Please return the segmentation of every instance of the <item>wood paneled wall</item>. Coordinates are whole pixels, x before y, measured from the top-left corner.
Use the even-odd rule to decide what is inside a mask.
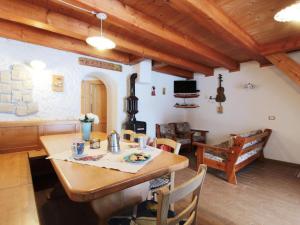
[[[0,122],[0,154],[5,153],[23,151],[41,149],[42,147],[39,137],[45,135],[59,134],[66,133],[74,133],[80,131],[80,125],[79,121],[75,120],[68,120],[64,121],[33,121],[11,122]]]

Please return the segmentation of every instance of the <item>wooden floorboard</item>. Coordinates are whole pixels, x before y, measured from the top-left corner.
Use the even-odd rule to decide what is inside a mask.
[[[201,225],[296,225],[300,224],[300,179],[296,177],[300,170],[300,166],[291,166],[277,162],[265,160],[264,162],[258,161],[255,162],[238,173],[238,185],[233,185],[220,178],[220,173],[212,170],[208,172],[200,199],[200,203],[198,211],[198,224]],[[178,184],[193,176],[194,173],[190,168],[176,173],[176,183]],[[179,210],[186,202],[180,202],[175,209]]]
[[[265,162],[257,161],[239,172],[237,178],[239,184],[233,185],[228,183],[222,179],[222,173],[213,170],[209,170],[205,182],[201,196],[198,212],[198,225],[296,225],[300,224],[300,179],[296,177],[300,170],[300,166],[294,166],[266,160]],[[33,182],[45,188],[35,188],[38,208],[43,225],[56,225],[71,224],[75,225],[79,224],[90,225],[97,224],[97,220],[89,205],[72,202],[66,196],[53,200],[47,200],[46,196],[51,189],[51,185],[39,184],[39,180]],[[195,172],[189,168],[176,173],[176,183],[178,184],[183,182],[194,176]],[[176,205],[176,211],[180,210],[188,200],[186,199]]]

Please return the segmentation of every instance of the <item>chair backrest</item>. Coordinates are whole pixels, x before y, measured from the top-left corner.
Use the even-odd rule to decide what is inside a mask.
[[[130,130],[126,130],[122,129],[121,134],[121,138],[122,140],[126,140],[131,141],[132,140],[132,136],[136,133],[134,131]]]
[[[196,220],[198,204],[201,190],[204,179],[206,174],[207,166],[202,164],[201,163],[198,170],[197,175],[188,181],[175,188],[174,190],[169,190],[166,186],[158,191],[158,200],[157,221],[157,225],[173,225],[177,224],[183,220],[187,220],[183,225],[196,224]],[[192,192],[192,199],[190,204],[182,211],[172,218],[168,218],[169,205],[174,203],[182,199],[190,194]]]
[[[179,154],[180,146],[181,148],[181,143],[179,143],[171,139],[165,138],[156,138],[154,141],[154,147],[156,147],[160,145],[164,145],[169,147],[173,149],[172,153],[173,152],[175,154]]]

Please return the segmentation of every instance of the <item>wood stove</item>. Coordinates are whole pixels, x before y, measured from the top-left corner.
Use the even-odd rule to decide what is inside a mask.
[[[126,123],[125,124],[125,129],[132,130],[136,132],[137,133],[142,133],[146,134],[146,122],[142,121],[137,121],[135,115],[136,114],[138,113],[138,99],[135,95],[135,81],[137,77],[137,73],[135,73],[130,76],[130,96],[126,98],[127,103],[127,107],[128,119]]]

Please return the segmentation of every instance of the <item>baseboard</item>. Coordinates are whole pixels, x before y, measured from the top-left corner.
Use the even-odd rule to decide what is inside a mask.
[[[264,160],[272,162],[281,163],[279,164],[295,167],[299,167],[300,165],[300,164],[293,163],[279,160],[272,159],[266,158],[264,158]]]

